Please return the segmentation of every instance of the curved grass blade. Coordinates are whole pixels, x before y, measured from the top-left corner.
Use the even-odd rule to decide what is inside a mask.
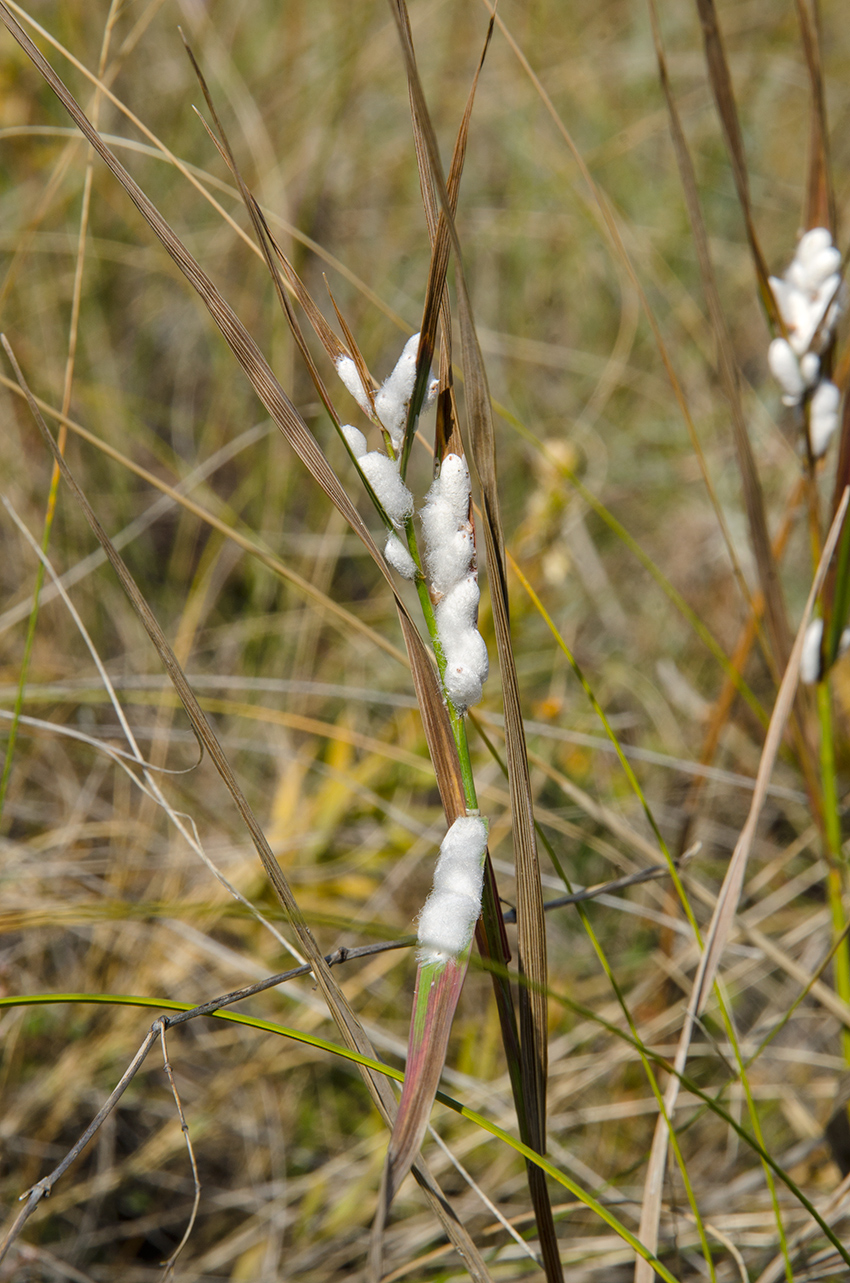
[[[648,1260],[665,1283],[680,1283],[664,1265],[601,1203],[551,1163],[485,1117],[442,1092],[437,1092],[439,1102],[511,1147],[569,1191],[603,1220],[639,1255]],[[723,1106],[685,1074],[678,1077],[682,1087],[699,1099],[763,1160],[767,1163],[814,1220],[850,1267],[850,1251],[782,1167]],[[209,1016],[289,1038],[401,1082],[404,1074],[369,1056],[307,1033],[258,1018],[224,1010],[215,1010]],[[0,996],[0,1010],[8,1007],[62,1003],[91,1003],[99,1005],[120,1005],[188,1013],[197,1010],[189,1004],[149,996],[65,993]],[[636,1046],[631,1035],[579,1003],[553,992],[552,997],[582,1016],[597,1023],[623,1042]],[[662,1067],[673,1073],[672,1066],[660,1055],[646,1047],[647,1055]]]
[[[420,1151],[443,1069],[453,1019],[466,974],[470,953],[469,945],[461,956],[446,963],[422,963],[418,965],[403,1086],[398,1111],[391,1135],[379,1193],[378,1206],[371,1233],[370,1268],[373,1279],[378,1283],[382,1272],[383,1233],[394,1197]]]

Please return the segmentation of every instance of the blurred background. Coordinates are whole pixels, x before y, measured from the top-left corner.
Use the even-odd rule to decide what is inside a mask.
[[[765,728],[742,698],[723,716],[707,768],[698,765],[725,674],[704,633],[731,656],[749,614],[648,314],[571,147],[599,186],[682,389],[743,576],[756,588],[739,473],[644,4],[637,0],[504,2],[478,89],[457,220],[494,402],[507,546],[578,662],[632,764],[673,855],[699,840],[684,881],[698,921],[706,923],[750,799]],[[287,447],[190,288],[9,35],[0,38],[0,322],[54,432],[69,419],[68,461],[176,650],[323,948],[406,936],[427,893],[444,824],[391,599],[369,558]],[[276,236],[331,321],[326,279],[374,375],[384,378],[420,319],[429,259],[401,53],[389,7],[377,0],[234,4],[165,0],[113,3],[34,4],[24,23],[121,159],[232,304],[358,502],[358,482],[291,342],[229,174],[193,109],[203,101],[177,31],[181,25],[205,73],[238,161]],[[198,749],[155,653],[68,490],[60,485],[47,551],[112,679],[133,729],[184,832],[105,750],[126,745],[88,648],[48,579],[29,644],[38,561],[5,507],[0,515],[0,730],[5,751],[18,691],[24,696],[0,819],[0,987],[3,993],[125,994],[196,1003],[292,965],[289,931],[224,787]],[[168,1045],[203,1184],[198,1219],[176,1270],[183,1280],[361,1279],[387,1136],[354,1069],[325,1051],[210,1019],[174,1031]],[[788,1016],[747,1073],[768,1149],[814,1201],[834,1190],[842,1171],[823,1135],[846,1072],[838,1018],[810,996],[787,1014],[831,946],[822,846],[790,742],[776,767],[723,975],[746,1056]],[[193,1177],[161,1058],[155,1050],[100,1133],[34,1217],[0,1270],[5,1279],[149,1280],[178,1242],[192,1212]],[[766,368],[768,332],[709,84],[695,5],[661,0],[670,75],[692,154],[772,536],[786,528],[781,578],[795,630],[812,577],[797,428]],[[550,912],[551,1159],[636,1231],[656,1107],[636,1052],[598,1022],[625,1022],[575,908]],[[564,652],[515,576],[511,614],[540,822],[572,882],[586,887],[641,870],[661,856],[640,804]],[[0,1010],[3,1209],[58,1162],[122,1074],[152,1018],[134,1007],[62,1003]],[[811,93],[794,5],[740,0],[718,6],[743,127],[756,223],[770,271],[786,269],[802,224]],[[593,902],[587,912],[647,1045],[671,1056],[697,956],[680,906],[666,878]],[[713,1236],[718,1279],[756,1278],[778,1251],[777,1224],[757,1155],[685,1093],[676,1119],[690,1177]],[[454,1158],[428,1141],[425,1155],[500,1281],[535,1276],[534,1231],[521,1158],[438,1104],[432,1121]],[[473,0],[412,0],[410,14],[420,67],[446,164],[485,37],[489,11]],[[513,1116],[490,984],[473,962],[455,1022],[445,1088],[510,1130]],[[402,1067],[415,966],[410,950],[350,962],[338,974],[381,1056]],[[3,365],[1,494],[39,544],[44,536],[52,463]],[[410,1181],[395,1205],[384,1264],[390,1279],[458,1279],[464,1272]],[[630,1279],[631,1251],[563,1189],[552,1190],[569,1279]],[[840,228],[848,195],[850,40],[842,4],[822,0],[824,75]],[[514,898],[508,786],[475,727],[472,750],[502,898]],[[663,1259],[681,1280],[707,1277],[679,1172],[671,1165],[664,1190]],[[722,1025],[710,1007],[688,1071],[740,1118],[744,1095]],[[249,1001],[240,1010],[337,1041],[313,984],[299,980]],[[771,709],[775,686],[756,646],[743,669],[755,703]],[[833,682],[841,795],[850,683],[840,664]],[[479,721],[497,750],[503,742],[495,662]],[[344,421],[366,424],[317,345],[316,355]],[[840,1278],[817,1238],[793,1278]],[[800,1204],[779,1186],[787,1235],[809,1223]],[[430,484],[430,454],[418,446],[410,472],[418,495]],[[817,478],[826,505],[833,485],[835,446]],[[564,886],[543,850],[546,898]],[[264,924],[226,890],[215,869],[267,918]],[[531,1243],[528,1251],[495,1218],[494,1207]],[[494,654],[486,589],[480,624]]]

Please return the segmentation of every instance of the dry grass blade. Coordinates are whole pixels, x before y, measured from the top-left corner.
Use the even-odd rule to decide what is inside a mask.
[[[496,17],[496,22],[530,80],[570,151],[592,196],[586,204],[609,241],[614,254],[621,261],[630,282],[639,298],[692,443],[708,495],[716,516],[732,566],[737,568],[738,560],[723,511],[709,472],[704,452],[685,395],[659,324],[625,244],[610,201],[594,179],[583,156],[565,125],[551,98],[512,34],[500,17]],[[491,13],[495,12],[492,0],[482,0]],[[768,308],[775,306],[772,293],[766,304]],[[736,570],[737,583],[741,584],[742,578]],[[749,601],[750,595],[745,592],[745,599]]]
[[[158,1030],[154,1027],[148,1033],[107,1100],[65,1157],[46,1178],[40,1181],[28,1191],[20,1211],[8,1228],[0,1244],[0,1263],[20,1234],[25,1224],[43,1198],[48,1197],[54,1185],[72,1164],[100,1128],[132,1081],[151,1047],[158,1037]]]
[[[413,438],[417,408],[421,403],[434,352],[438,319],[441,333],[440,369],[440,391],[435,439],[435,463],[449,452],[463,454],[453,387],[451,315],[448,295],[445,287],[451,243],[446,217],[436,200],[425,127],[420,115],[416,95],[410,88],[411,114],[420,185],[431,244],[431,256],[426,289],[417,366],[417,383],[412,397],[402,454],[402,470],[405,470]],[[476,93],[494,28],[495,19],[491,18],[453,149],[446,188],[451,216],[455,213],[466,154],[468,135]],[[412,39],[406,10],[400,14],[406,45],[413,57]]]
[[[698,759],[701,764],[707,766],[713,762],[723,729],[728,721],[737,690],[731,676],[727,673],[713,707]],[[755,641],[759,620],[764,611],[764,597],[759,592],[753,602],[753,613],[744,625],[730,659],[733,671],[742,673]],[[796,521],[797,509],[807,485],[805,478],[799,478],[786,505],[782,523],[772,543],[772,553],[775,563],[780,563]],[[683,807],[684,819],[680,830],[679,849],[683,851],[688,842],[691,826],[696,816],[698,801],[705,783],[706,776],[696,776],[689,788]],[[824,592],[825,602],[834,572],[835,563],[831,563]]]
[[[420,1151],[443,1070],[451,1027],[466,975],[469,953],[468,947],[465,955],[446,964],[420,964],[417,973],[403,1090],[382,1176],[377,1209],[371,1235],[370,1268],[374,1283],[380,1283],[383,1255],[383,1236],[393,1200]]]
[[[768,282],[768,271],[757,236],[752,213],[747,166],[736,103],[729,69],[718,21],[714,0],[696,0],[703,36],[706,59],[711,87],[729,153],[733,175],[757,277],[760,295],[765,308],[778,330],[781,326],[777,306]]]
[[[465,811],[460,770],[451,730],[432,664],[417,629],[396,592],[392,576],[365,523],[307,427],[284,392],[256,344],[206,274],[97,133],[82,109],[4,4],[0,3],[0,15],[7,27],[47,81],[69,114],[112,172],[179,268],[198,294],[251,381],[255,391],[303,463],[364,544],[393,592],[410,661],[426,734],[446,814],[451,820]]]
[[[374,396],[376,385],[352,332],[333,295],[326,275],[324,276],[325,285],[336,316],[344,334],[361,383],[366,393],[373,417],[377,419]]]
[[[261,246],[249,241],[251,248],[266,262],[272,276],[278,298],[294,338],[319,396],[335,426],[339,428],[340,420],[323,380],[305,340],[287,292],[283,289],[279,274],[268,253],[269,247],[284,270],[288,289],[302,305],[327,354],[334,363],[348,354],[318,308],[295,270],[273,236],[261,207],[248,190],[237,171],[234,158],[222,131],[223,143],[219,140],[201,114],[196,113],[213,145],[236,179],[239,192],[257,231]],[[204,78],[192,51],[181,30],[186,51],[217,125],[221,127]],[[354,360],[374,413],[374,383],[355,344]]]
[[[813,606],[822,586],[846,516],[850,492],[847,488],[833,522],[810,590],[797,635],[777,697],[761,757],[756,785],[747,819],[736,844],[714,910],[693,984],[671,1076],[664,1099],[665,1112],[658,1117],[645,1183],[639,1237],[653,1254],[657,1249],[662,1190],[670,1121],[679,1094],[680,1074],[684,1071],[695,1021],[704,1008],[714,983],[721,958],[729,938],[738,904],[746,866],[766,796],[767,788],[794,699],[805,636]],[[635,1267],[635,1283],[651,1283],[654,1271],[640,1258]]]
[[[456,262],[459,318],[466,400],[472,456],[481,487],[488,574],[504,700],[506,744],[511,797],[517,883],[518,964],[522,983],[520,990],[520,1043],[529,1145],[542,1154],[546,1148],[547,1018],[547,966],[545,921],[529,774],[517,676],[510,634],[508,596],[495,457],[495,439],[489,390],[464,275],[462,254],[440,161],[436,138],[418,73],[406,23],[404,1],[392,2],[407,66],[409,87],[426,144],[432,180],[438,194]],[[542,1254],[548,1279],[561,1279],[562,1269],[545,1181],[538,1169],[529,1172],[529,1183],[538,1218]]]
[[[310,354],[280,277],[275,261],[275,255],[285,264],[285,258],[271,236],[267,222],[257,202],[247,188],[220,120],[204,76],[190,46],[181,31],[184,46],[213,118],[220,140],[216,139],[204,121],[204,126],[235,178],[242,201],[250,217],[280,304],[318,393],[334,424],[339,431],[340,420],[317,368]],[[328,284],[328,292],[338,319],[348,341],[358,374],[366,393],[373,417],[377,420],[374,399],[374,382],[353,336],[332,295]],[[392,524],[373,486],[358,466],[358,471],[377,511],[388,530]],[[333,345],[323,338],[327,351],[333,358],[334,345],[344,353],[334,336]],[[351,447],[344,434],[340,434],[352,461],[356,463]],[[316,326],[313,314],[319,311],[311,301],[311,318]]]
[[[817,5],[810,5],[810,0],[795,0],[806,62],[811,85],[812,97],[809,145],[809,160],[806,193],[805,228],[825,227],[834,233],[836,226],[835,197],[830,163],[827,118],[822,69],[821,48]]]
[[[34,397],[35,403],[43,413],[66,426],[73,433],[143,480],[233,542],[290,583],[338,622],[340,628],[354,630],[401,664],[408,664],[408,657],[387,639],[256,542],[201,505],[89,431],[80,424],[57,411],[41,398]],[[7,388],[20,397],[25,397],[22,389],[5,375],[0,375],[0,386]]]
[[[764,507],[764,499],[748,435],[741,396],[740,377],[729,331],[721,304],[710,254],[707,234],[700,205],[695,172],[670,83],[655,0],[648,0],[660,80],[668,111],[672,139],[687,209],[703,287],[716,346],[720,381],[731,415],[735,447],[742,483],[752,544],[759,572],[759,579],[765,603],[773,650],[774,670],[778,673],[784,671],[790,646],[788,622],[776,567],[770,544]],[[744,586],[744,597],[750,601],[749,594]]]
[[[300,909],[260,825],[239,784],[218,739],[207,720],[168,641],[121,558],[100,523],[47,428],[4,335],[0,336],[40,431],[58,467],[89,522],[136,613],[148,633],[177,692],[201,748],[208,753],[244,821],[274,891],[289,916],[331,1014],[350,1049],[375,1059],[373,1047],[334,977]],[[421,1162],[413,1170],[433,1209],[474,1278],[486,1283],[491,1278],[475,1245]],[[395,1099],[386,1078],[361,1066],[362,1075],[375,1104],[389,1126],[396,1113]]]

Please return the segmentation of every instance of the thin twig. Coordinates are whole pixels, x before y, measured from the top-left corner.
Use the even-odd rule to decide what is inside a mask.
[[[166,1039],[166,1019],[161,1019],[154,1024],[154,1029],[158,1026],[163,1055],[163,1067],[168,1079],[179,1117],[182,1131],[186,1142],[193,1174],[194,1190],[194,1200],[188,1224],[179,1243],[167,1260],[162,1263],[166,1271],[165,1278],[170,1279],[173,1275],[174,1264],[190,1236],[196,1220],[200,1202],[201,1188],[197,1164],[188,1126],[177,1089],[172,1068],[168,1058]]]

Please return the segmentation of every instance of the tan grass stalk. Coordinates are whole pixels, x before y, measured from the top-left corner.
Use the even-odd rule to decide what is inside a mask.
[[[748,815],[729,864],[706,936],[679,1041],[671,1077],[665,1094],[664,1109],[657,1122],[645,1181],[639,1235],[642,1242],[654,1253],[657,1247],[663,1180],[669,1136],[669,1121],[672,1117],[680,1087],[679,1075],[684,1071],[695,1022],[708,1001],[735,917],[747,862],[766,795],[766,791],[794,699],[806,630],[840,534],[850,499],[849,487],[833,522],[810,590],[797,635],[777,697],[760,761],[757,783]],[[640,1258],[635,1266],[635,1283],[652,1283],[652,1269]]]

